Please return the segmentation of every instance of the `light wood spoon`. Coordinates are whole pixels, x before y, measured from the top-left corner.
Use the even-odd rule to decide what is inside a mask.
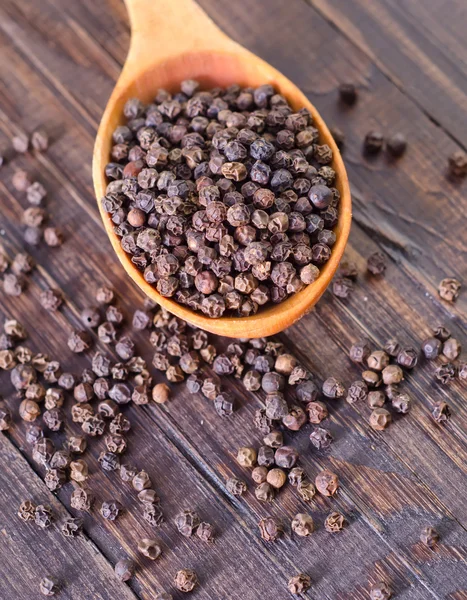
[[[193,0],[125,0],[130,18],[132,33],[130,49],[120,77],[110,98],[99,126],[93,154],[93,179],[96,196],[103,221],[112,245],[124,268],[145,294],[172,313],[188,322],[213,333],[236,338],[252,338],[272,335],[289,327],[312,308],[328,286],[337,268],[347,242],[351,223],[351,199],[347,175],[338,149],[326,125],[316,109],[296,86],[273,67],[232,40],[220,30]],[[307,107],[313,116],[315,126],[319,129],[322,143],[328,144],[334,152],[333,167],[337,174],[337,187],[340,192],[339,221],[335,229],[337,240],[329,260],[321,270],[321,274],[315,282],[280,304],[270,306],[249,317],[224,317],[212,319],[193,311],[169,298],[163,297],[149,284],[121,247],[120,240],[113,230],[114,226],[109,216],[102,208],[100,200],[105,194],[107,183],[104,170],[110,159],[113,130],[124,122],[123,107],[128,98],[137,97],[147,103],[151,102],[159,87],[178,92],[180,82],[185,79],[198,79],[204,88],[219,86],[225,87],[234,83],[255,87],[269,82],[288,99],[294,109]]]

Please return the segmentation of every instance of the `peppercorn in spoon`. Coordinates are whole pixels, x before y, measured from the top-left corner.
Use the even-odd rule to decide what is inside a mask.
[[[314,306],[330,283],[345,249],[351,224],[351,199],[347,176],[340,154],[330,132],[318,112],[297,87],[273,67],[232,40],[219,29],[193,0],[125,0],[130,18],[132,33],[130,49],[122,72],[107,105],[98,130],[93,155],[93,178],[95,191],[104,225],[113,247],[124,268],[145,294],[179,318],[210,332],[231,337],[252,338],[272,335],[290,326]],[[234,84],[255,88],[268,83],[287,99],[294,110],[308,109],[319,132],[321,143],[329,146],[333,153],[332,167],[336,173],[335,186],[340,194],[337,224],[334,229],[336,240],[330,258],[322,267],[318,279],[279,304],[269,304],[253,315],[242,317],[222,316],[218,318],[211,318],[193,310],[169,297],[162,296],[146,279],[122,247],[120,239],[114,230],[115,224],[101,204],[101,198],[105,195],[108,182],[105,173],[105,168],[110,159],[113,131],[124,122],[123,107],[128,99],[135,97],[146,103],[151,102],[160,88],[177,91],[182,80],[197,79],[205,90],[217,86],[224,88]]]

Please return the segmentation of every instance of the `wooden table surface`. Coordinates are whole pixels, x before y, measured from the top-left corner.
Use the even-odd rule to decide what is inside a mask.
[[[94,515],[85,519],[85,535],[75,540],[65,539],[56,527],[43,531],[17,520],[17,507],[26,496],[52,505],[57,515],[71,514],[69,484],[54,497],[43,484],[44,471],[32,462],[24,425],[15,413],[13,428],[0,438],[0,598],[7,600],[39,599],[38,583],[43,574],[54,574],[66,584],[59,598],[82,599],[153,598],[157,589],[169,589],[177,568],[194,567],[202,585],[189,597],[216,600],[286,600],[286,580],[301,570],[310,574],[314,583],[307,597],[319,600],[367,599],[370,582],[389,580],[398,600],[467,599],[467,497],[467,390],[457,381],[445,387],[433,380],[433,364],[422,363],[405,384],[415,400],[412,412],[381,433],[369,429],[367,407],[336,402],[328,424],[336,440],[327,454],[309,450],[306,431],[294,437],[311,476],[325,466],[337,472],[343,485],[336,500],[320,499],[307,507],[289,486],[271,506],[259,503],[251,490],[239,500],[225,490],[227,476],[246,476],[234,459],[237,447],[260,439],[252,424],[252,414],[261,402],[234,381],[227,383],[241,406],[232,418],[221,422],[206,399],[188,394],[181,385],[170,404],[128,408],[133,425],[129,458],[149,471],[161,495],[169,524],[155,533],[163,542],[164,556],[154,564],[140,559],[135,548],[139,536],[152,533],[116,476],[103,474],[96,461],[102,442],[91,445],[92,486],[99,500],[115,497],[130,508],[115,524]],[[353,297],[341,302],[328,292],[313,312],[279,338],[320,377],[337,373],[348,385],[360,372],[346,357],[351,343],[365,335],[378,347],[391,337],[418,346],[433,325],[446,324],[465,345],[467,313],[466,290],[452,306],[440,300],[435,290],[442,277],[453,276],[467,283],[467,180],[456,184],[445,177],[448,154],[467,145],[467,4],[461,0],[307,0],[200,0],[200,4],[228,34],[284,72],[306,93],[330,125],[337,125],[346,133],[345,159],[353,191],[354,221],[347,255],[364,271],[366,258],[377,249],[388,255],[389,265],[385,277],[377,280],[361,276]],[[129,47],[129,28],[122,0],[3,0],[0,5],[0,149],[9,147],[11,136],[43,126],[53,140],[47,153],[16,156],[0,170],[1,235],[10,256],[23,246],[21,216],[26,200],[11,187],[12,172],[23,166],[47,186],[52,220],[64,230],[66,241],[60,249],[26,247],[38,263],[26,292],[19,298],[0,296],[2,316],[18,318],[30,331],[30,346],[60,358],[65,368],[76,372],[90,359],[73,357],[66,347],[67,336],[99,284],[113,284],[128,315],[144,300],[117,263],[100,221],[91,184],[91,152],[97,125]],[[269,513],[289,521],[293,514],[310,509],[319,527],[309,540],[288,536],[274,546],[260,541],[255,523]],[[361,144],[366,131],[404,132],[410,142],[406,155],[395,164],[382,155],[370,162],[362,157]],[[212,548],[179,536],[171,522],[176,512],[190,506],[214,523],[221,536]],[[37,300],[40,289],[59,286],[67,301],[56,314],[44,312]],[[112,564],[128,554],[142,566],[128,586],[115,580]],[[344,111],[337,101],[337,86],[344,81],[356,82],[360,95],[356,107]],[[323,530],[323,519],[334,508],[346,514],[350,527],[334,537]],[[452,408],[452,420],[442,428],[431,419],[431,406],[436,400],[446,400]],[[424,548],[418,538],[425,525],[435,525],[443,539],[435,551]],[[2,394],[14,405],[8,375],[1,375]],[[142,354],[151,359],[147,335],[138,336]]]

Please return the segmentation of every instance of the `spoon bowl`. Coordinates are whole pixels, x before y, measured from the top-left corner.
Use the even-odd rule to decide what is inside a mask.
[[[229,337],[252,338],[272,335],[292,325],[313,307],[327,288],[337,268],[346,246],[351,224],[351,198],[347,175],[342,159],[332,136],[317,110],[294,84],[270,65],[229,38],[218,28],[193,0],[126,0],[132,31],[131,45],[123,70],[106,107],[97,134],[93,156],[93,179],[96,196],[105,228],[113,247],[125,270],[146,295],[173,314],[196,326],[213,333]],[[205,89],[216,86],[227,87],[232,84],[255,87],[268,83],[273,85],[278,92],[285,96],[295,110],[305,107],[309,110],[320,133],[321,142],[329,145],[333,152],[332,166],[336,172],[336,186],[340,193],[339,220],[334,230],[337,238],[329,260],[321,269],[317,280],[279,304],[268,306],[253,316],[209,318],[159,294],[156,289],[146,282],[141,271],[132,263],[129,256],[122,249],[111,218],[102,208],[100,200],[105,194],[107,183],[105,168],[110,159],[113,130],[124,122],[123,107],[128,98],[136,97],[147,103],[153,100],[159,87],[176,92],[184,79],[197,79]]]

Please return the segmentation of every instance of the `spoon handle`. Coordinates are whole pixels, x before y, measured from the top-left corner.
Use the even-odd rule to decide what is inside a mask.
[[[237,45],[222,32],[194,0],[125,0],[130,20],[132,35],[130,48],[126,63],[141,69],[148,65],[154,64],[155,60],[162,61],[177,56],[205,50],[233,50]]]

